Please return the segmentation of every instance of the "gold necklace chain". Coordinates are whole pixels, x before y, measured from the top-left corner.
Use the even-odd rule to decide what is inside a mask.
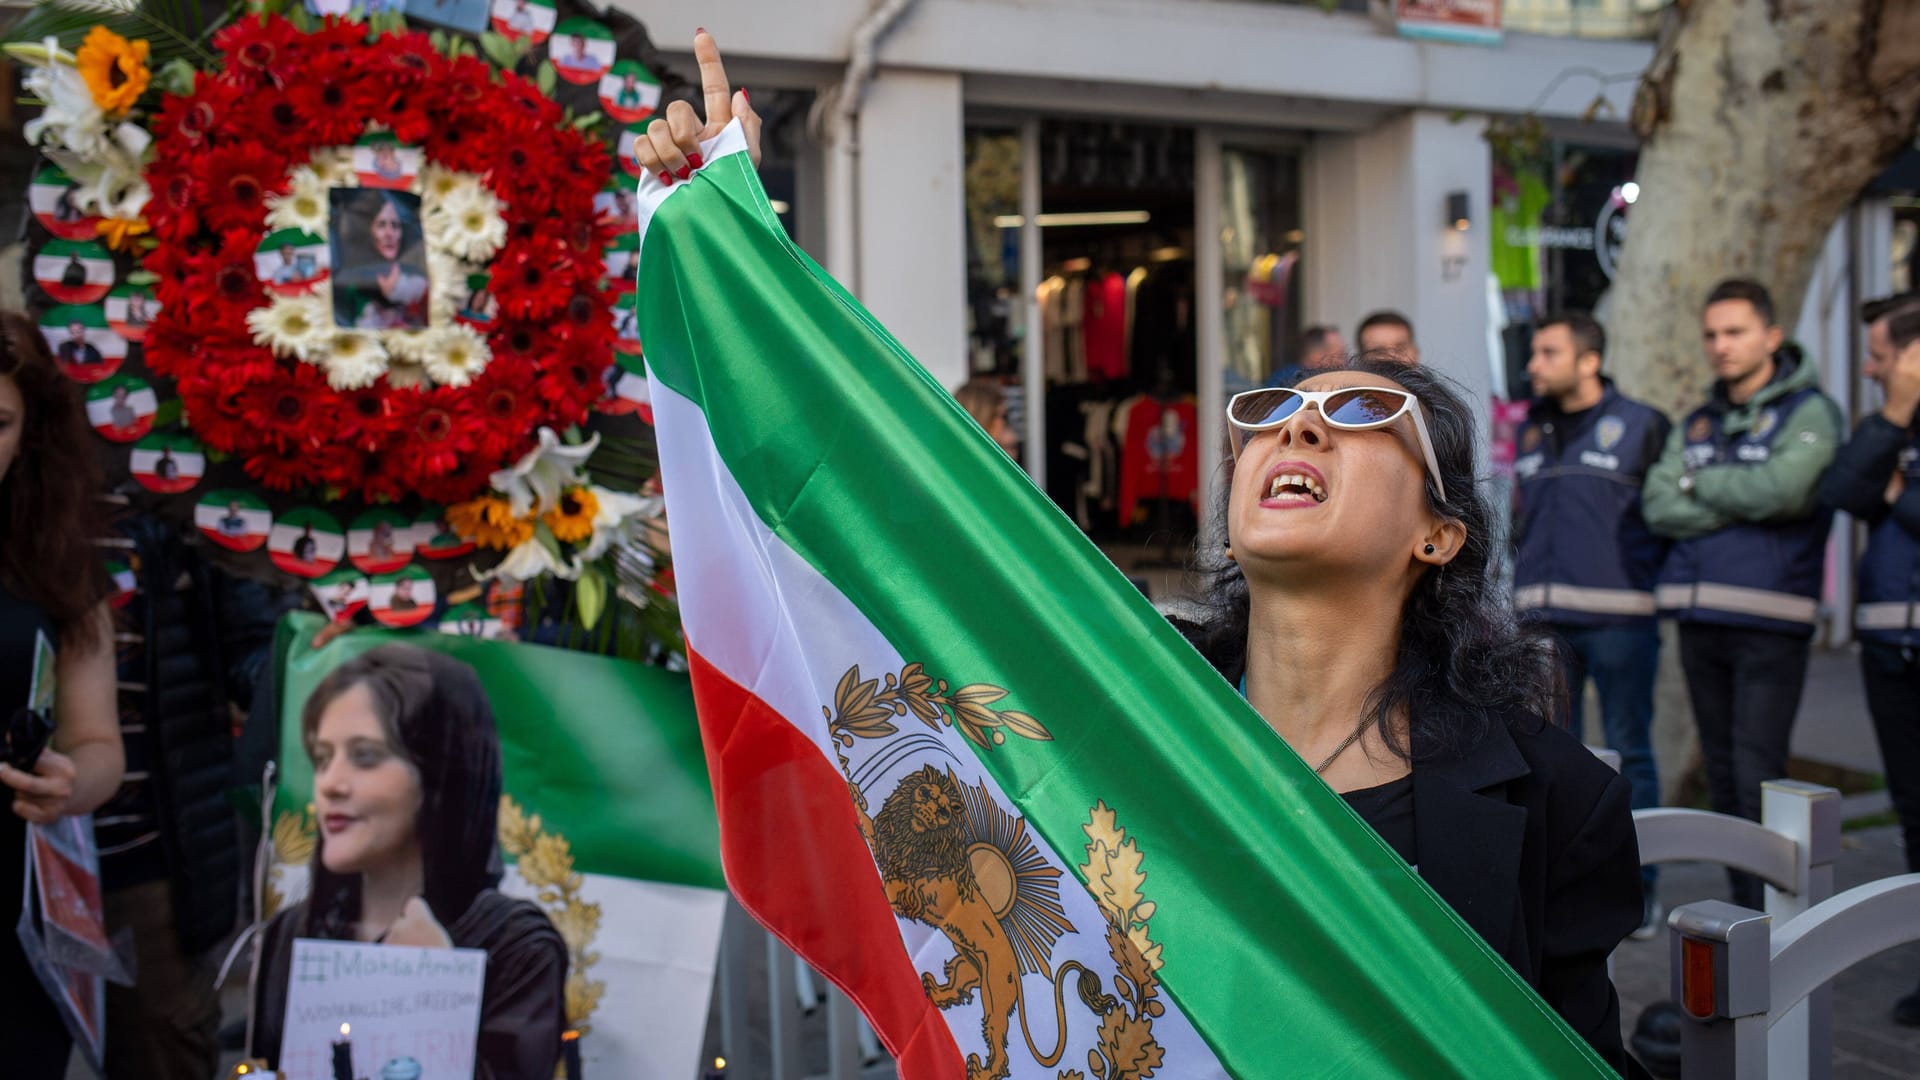
[[[1317,775],[1324,774],[1325,770],[1342,754],[1361,738],[1369,725],[1369,721],[1364,721],[1313,770]]]

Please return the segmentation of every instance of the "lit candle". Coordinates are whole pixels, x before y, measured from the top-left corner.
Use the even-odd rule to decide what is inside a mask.
[[[722,1057],[716,1057],[713,1062],[712,1067],[704,1076],[702,1080],[726,1080],[726,1060]]]
[[[583,1069],[579,1043],[580,1035],[579,1030],[569,1029],[562,1036],[566,1080],[583,1080]]]
[[[332,1066],[333,1080],[354,1080],[350,1039],[350,1025],[344,1022],[340,1028],[340,1038],[332,1043]]]

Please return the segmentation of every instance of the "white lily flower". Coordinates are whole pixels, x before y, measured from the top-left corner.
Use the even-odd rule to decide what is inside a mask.
[[[512,548],[497,565],[485,572],[476,572],[475,576],[480,582],[498,577],[511,582],[525,583],[546,574],[569,580],[579,576],[578,562],[568,563],[562,562],[538,538],[531,538]]]
[[[539,445],[513,466],[490,474],[490,483],[493,489],[507,496],[514,517],[523,517],[530,513],[535,505],[545,508],[555,505],[562,490],[581,484],[580,472],[598,445],[600,437],[597,431],[585,444],[565,445],[550,427],[541,427],[538,433]]]
[[[586,546],[579,554],[581,562],[593,562],[602,556],[612,544],[634,533],[642,519],[658,511],[658,500],[620,493],[597,486],[590,486],[590,490],[596,499],[598,510],[593,521],[593,533]]]

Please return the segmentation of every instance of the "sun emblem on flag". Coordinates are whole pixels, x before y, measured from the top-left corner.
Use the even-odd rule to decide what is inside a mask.
[[[1146,934],[1154,906],[1143,894],[1142,854],[1103,802],[1089,812],[1087,862],[1081,868],[1107,925],[1108,953],[1115,965],[1110,995],[1100,975],[1073,959],[1054,967],[1054,947],[1064,936],[1079,933],[1061,900],[1062,870],[1051,864],[1023,818],[1000,805],[984,780],[968,785],[950,768],[928,764],[901,777],[874,813],[865,791],[887,767],[913,753],[915,742],[937,742],[921,732],[902,736],[892,721],[911,714],[936,733],[949,726],[982,749],[1004,744],[1006,731],[1041,742],[1052,738],[1045,727],[1027,714],[991,708],[1009,692],[985,683],[951,688],[915,663],[881,681],[862,679],[857,666],[849,669],[836,688],[834,706],[823,708],[842,772],[846,776],[863,839],[876,860],[889,905],[897,916],[940,930],[955,950],[938,975],[922,972],[922,988],[936,1008],[948,1010],[979,1001],[987,1056],[968,1055],[967,1080],[999,1080],[1011,1074],[1012,1023],[1017,1014],[1025,1047],[1036,1065],[1053,1069],[1068,1052],[1068,992],[1099,1019],[1098,1042],[1086,1051],[1092,1075],[1113,1080],[1146,1080],[1160,1067],[1164,1053],[1152,1034],[1153,1019],[1166,1011],[1159,997],[1160,948]],[[1049,1050],[1035,1043],[1023,978],[1036,974],[1050,985],[1057,1041]],[[857,770],[846,756],[859,739],[890,744]]]

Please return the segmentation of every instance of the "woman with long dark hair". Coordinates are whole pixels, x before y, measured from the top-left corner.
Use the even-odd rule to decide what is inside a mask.
[[[102,484],[92,453],[92,437],[78,387],[60,372],[37,325],[19,312],[0,312],[0,720],[8,725],[7,764],[0,764],[0,920],[0,988],[9,1004],[0,1011],[0,1055],[8,1075],[33,1080],[64,1077],[71,1044],[64,1023],[29,966],[13,928],[19,920],[27,823],[48,824],[64,816],[90,813],[115,793],[125,767],[116,706],[111,621],[106,600],[112,589],[94,541],[105,533],[98,497]],[[55,695],[51,717],[28,716],[41,640],[54,649]],[[36,724],[53,721],[51,743],[35,757],[30,754]]]
[[[1616,1068],[1628,1069],[1606,958],[1641,918],[1639,862],[1627,783],[1565,731],[1549,723],[1557,693],[1550,642],[1516,626],[1494,576],[1492,512],[1474,472],[1474,414],[1443,375],[1370,352],[1286,389],[1254,390],[1233,398],[1227,419],[1235,452],[1226,465],[1230,494],[1217,525],[1226,542],[1204,563],[1208,583],[1201,602],[1175,615],[1175,623],[1299,755],[1584,1038]]]
[[[416,205],[391,191],[364,188],[353,197],[347,237],[336,237],[335,264],[338,272],[335,287],[336,321],[363,329],[418,329],[427,326],[428,275],[415,264],[422,244]],[[339,241],[348,240],[343,251]]]
[[[501,783],[500,751],[490,706],[472,668],[440,654],[407,644],[383,645],[343,664],[320,682],[303,708],[300,732],[314,768],[313,796],[322,835],[312,858],[310,896],[276,915],[264,930],[255,985],[253,1055],[276,1067],[281,1050],[294,938],[304,937],[428,947],[483,949],[487,955],[475,1076],[481,1080],[550,1080],[561,1052],[567,966],[566,945],[538,905],[497,893],[501,872],[496,846]]]

